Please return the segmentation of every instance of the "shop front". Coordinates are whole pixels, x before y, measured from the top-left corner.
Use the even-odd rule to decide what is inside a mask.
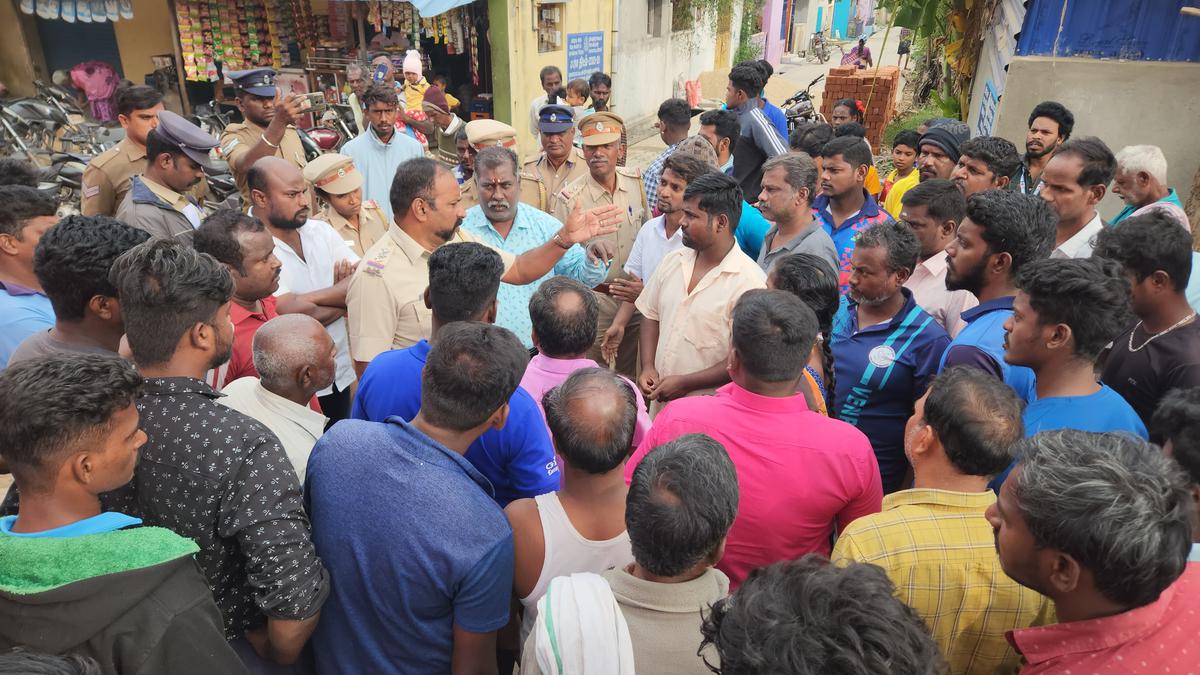
[[[448,91],[461,102],[458,112],[464,118],[492,116],[492,59],[487,37],[487,4],[482,0],[445,8],[453,2],[439,2],[441,11],[434,16],[421,16],[429,4],[382,0],[272,0],[252,7],[238,0],[174,0],[180,58],[189,102],[193,105],[214,101],[227,109],[234,93],[225,72],[261,67],[274,67],[285,90],[300,93],[322,91],[331,104],[344,104],[351,91],[345,73],[350,64],[367,65],[371,59],[383,53],[391,59],[399,76],[405,53],[414,48],[421,54],[425,79],[445,78]]]

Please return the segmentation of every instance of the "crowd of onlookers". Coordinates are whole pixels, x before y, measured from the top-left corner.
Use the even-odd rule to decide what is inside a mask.
[[[542,149],[523,160],[513,152],[522,130],[494,120],[462,121],[443,88],[424,79],[419,58],[405,58],[402,81],[350,72],[361,133],[340,152],[306,162],[291,124],[305,103],[279,93],[269,68],[231,74],[244,120],[217,139],[163,108],[153,89],[125,89],[117,101],[127,139],[87,169],[81,214],[60,217],[28,164],[0,159],[0,472],[13,475],[0,518],[0,672],[165,673],[947,673],[1186,672],[1197,665],[1200,505],[1200,334],[1191,229],[1158,147],[1111,149],[1097,137],[1074,137],[1075,116],[1049,101],[1031,111],[1023,151],[1003,137],[972,137],[962,121],[934,118],[892,140],[892,171],[878,172],[858,101],[836,101],[830,122],[789,129],[783,111],[762,96],[770,65],[746,61],[731,69],[724,107],[698,115],[677,98],[660,105],[657,125],[666,149],[643,170],[626,166],[625,122],[609,105],[612,80],[602,73],[564,84],[558,68],[544,68],[528,122]],[[194,196],[217,147],[237,178],[245,208],[205,212]],[[1127,206],[1107,223],[1096,207],[1111,188]]]

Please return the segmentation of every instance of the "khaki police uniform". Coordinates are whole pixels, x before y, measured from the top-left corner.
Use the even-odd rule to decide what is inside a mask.
[[[477,151],[494,146],[503,147],[512,150],[517,146],[516,131],[510,125],[491,119],[472,120],[464,126],[470,146]],[[537,209],[549,213],[549,195],[546,186],[536,175],[521,171],[518,177],[520,181],[520,201]],[[464,209],[468,209],[479,204],[479,192],[473,176],[460,186],[461,203]]]
[[[616,167],[616,190],[611,193],[597,182],[590,173],[570,183],[558,193],[554,216],[564,223],[577,203],[583,210],[611,204],[619,206],[621,219],[617,232],[600,238],[613,244],[616,250],[605,284],[616,278],[629,278],[623,269],[641,227],[650,217],[640,170]],[[613,113],[601,112],[586,117],[578,123],[586,145],[603,145],[619,139],[623,121]],[[638,336],[641,316],[636,312],[627,326],[618,351],[617,370],[628,377],[636,377],[638,365]],[[604,363],[599,347],[605,331],[610,327],[621,302],[606,293],[594,292],[600,307],[596,340],[588,356],[598,362]]]
[[[87,216],[99,215],[114,216],[129,191],[131,178],[144,173],[148,162],[145,148],[140,148],[127,137],[113,147],[93,158],[84,171],[82,181],[81,214]],[[202,203],[207,192],[207,181],[203,178],[189,193]]]
[[[360,259],[376,243],[385,236],[389,225],[384,210],[373,200],[366,200],[360,208],[359,223],[357,228],[330,206],[328,206],[312,218],[328,222]]]
[[[385,212],[374,200],[367,200],[360,207],[358,226],[353,225],[330,205],[313,217],[328,222],[360,259],[386,232],[389,224]],[[330,195],[343,195],[362,189],[365,177],[357,169],[351,157],[337,153],[326,153],[304,167],[303,175],[314,191],[320,191]]]
[[[220,140],[220,147],[234,177],[243,200],[243,208],[248,209],[251,205],[247,177],[249,166],[238,169],[237,164],[243,156],[261,140],[267,129],[248,120],[227,126]],[[294,126],[289,125],[273,154],[291,162],[301,170],[307,163],[302,142]]]
[[[347,322],[351,356],[355,361],[368,362],[384,351],[411,346],[432,335],[432,311],[424,304],[424,293],[429,284],[428,261],[431,253],[393,223],[389,227],[386,235],[369,249],[351,279],[347,295]],[[471,234],[458,229],[448,243],[463,242],[479,242]],[[489,246],[501,256],[507,273],[517,258],[512,254]]]
[[[554,213],[557,206],[557,197],[564,187],[589,173],[588,166],[581,151],[573,146],[567,158],[557,169],[553,167],[543,151],[527,157],[522,167],[522,172],[538,178],[544,185],[548,196],[547,212]]]

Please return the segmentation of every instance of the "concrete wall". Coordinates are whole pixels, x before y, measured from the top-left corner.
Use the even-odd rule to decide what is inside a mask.
[[[25,16],[17,8],[17,2],[0,0],[0,81],[6,85],[11,96],[29,96],[35,93],[34,79],[47,77],[42,74],[37,74],[28,46],[29,32],[26,28]],[[37,41],[37,30],[33,30],[31,39]]]
[[[629,126],[643,125],[653,117],[662,101],[672,97],[686,98],[685,81],[699,78],[701,72],[713,69],[716,56],[716,36],[712,20],[702,20],[695,34],[671,33],[670,5],[664,2],[663,35],[655,38],[647,33],[648,0],[621,0],[613,65],[609,72],[613,78],[613,105]],[[736,27],[741,22],[734,20],[731,24]],[[730,44],[736,45],[736,36]],[[722,64],[727,71],[728,64]]]
[[[1081,58],[1016,57],[1010,65],[1004,94],[1001,98],[994,133],[1009,139],[1023,148],[1028,112],[1042,100],[1057,100],[1073,111],[1076,121],[1073,137],[1099,136],[1114,152],[1130,144],[1153,144],[1162,148],[1169,163],[1169,181],[1185,202],[1200,162],[1200,135],[1194,127],[1200,117],[1200,64],[1181,62],[1127,62]],[[1113,217],[1123,204],[1110,191],[1099,209],[1103,218]]]
[[[168,3],[158,0],[133,0],[134,15],[133,19],[114,22],[113,27],[121,57],[121,67],[125,77],[136,84],[143,84],[145,75],[154,72],[154,66],[150,56],[174,53],[174,34],[172,26],[174,19]],[[181,69],[183,64],[177,64]]]
[[[555,52],[539,53],[534,19],[536,3],[531,0],[489,0],[490,43],[492,48],[495,103],[495,117],[513,125],[519,133],[521,156],[536,150],[536,143],[529,133],[528,111],[531,100],[542,91],[538,75],[542,67],[556,64],[566,74],[567,58],[566,41],[570,33],[605,31],[604,68],[610,70],[612,62],[614,30],[614,0],[591,0],[563,3],[563,39],[561,48]],[[502,100],[500,93],[502,79],[507,79],[506,93]],[[505,27],[505,35],[501,35],[501,26]]]

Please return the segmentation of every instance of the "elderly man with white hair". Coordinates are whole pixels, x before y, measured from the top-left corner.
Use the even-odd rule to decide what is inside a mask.
[[[1116,154],[1117,169],[1112,186],[1113,192],[1119,195],[1127,205],[1110,223],[1115,226],[1128,217],[1158,210],[1164,211],[1190,231],[1189,221],[1175,190],[1167,186],[1168,163],[1161,149],[1152,145],[1135,145],[1125,147]]]
[[[349,63],[346,68],[346,80],[352,90],[347,99],[347,104],[350,108],[354,117],[356,133],[362,133],[365,129],[363,115],[364,111],[362,101],[362,97],[370,83],[370,78],[365,67],[359,63]]]
[[[316,393],[332,384],[336,367],[334,342],[320,322],[304,314],[285,314],[270,320],[259,328],[253,339],[253,359],[260,378],[245,377],[228,384],[222,391],[225,395],[219,402],[260,422],[278,437],[302,484],[309,455],[318,438],[323,434],[327,418],[309,407]]]

